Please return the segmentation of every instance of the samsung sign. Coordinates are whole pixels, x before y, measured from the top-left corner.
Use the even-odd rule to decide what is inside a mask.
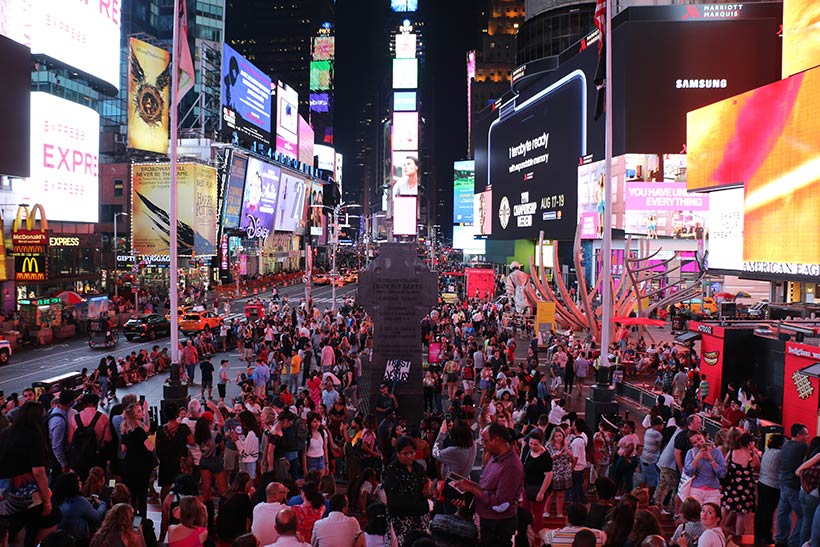
[[[675,79],[675,89],[723,89],[727,88],[728,84],[726,79],[699,79],[696,78],[692,79]]]

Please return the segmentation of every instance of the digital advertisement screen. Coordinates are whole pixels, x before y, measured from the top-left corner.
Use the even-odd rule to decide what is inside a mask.
[[[397,151],[403,150],[410,151],[419,150],[419,119],[418,112],[393,112],[392,137],[392,150]]]
[[[246,231],[248,238],[266,238],[274,228],[277,203],[279,199],[282,174],[281,168],[255,158],[251,157],[248,162],[243,198],[242,214],[240,228]]]
[[[397,196],[393,198],[393,231],[394,235],[417,235],[417,202],[418,198],[415,196]]]
[[[335,152],[334,148],[326,145],[316,144],[314,147],[314,154],[317,160],[316,168],[334,173],[335,156]]]
[[[815,0],[786,0],[783,4],[783,56],[782,77],[786,78],[797,73],[820,65],[820,37],[818,37],[818,23],[820,23],[820,4]]]
[[[410,59],[416,57],[416,35],[413,33],[408,33],[404,34],[395,34],[395,57],[401,59]]]
[[[271,80],[266,74],[240,55],[227,44],[223,44],[222,75],[222,102],[223,134],[227,135],[233,144],[242,144],[249,147],[255,142],[262,143],[267,147],[271,136]]]
[[[339,196],[343,196],[343,156],[340,152],[335,152],[334,171],[335,175],[334,180],[336,184],[337,188],[337,193]]]
[[[465,254],[482,255],[486,253],[486,240],[482,239],[475,239],[474,236],[477,235],[477,226],[463,226],[457,225],[453,227],[453,248],[462,249]]]
[[[283,171],[281,176],[280,185],[280,192],[277,206],[276,225],[276,229],[280,231],[295,232],[300,228],[305,210],[307,184],[305,180]]]
[[[393,104],[393,109],[395,112],[406,111],[417,111],[417,95],[415,91],[395,91],[393,95],[394,99]]]
[[[120,38],[121,20],[120,1],[110,0],[68,2],[64,0],[7,0],[0,3],[0,33],[30,48],[33,55],[45,55],[104,82],[118,91],[120,84]]]
[[[516,106],[513,112],[491,124],[488,140],[489,158],[488,179],[493,188],[493,237],[497,239],[536,239],[540,230],[544,231],[544,238],[570,240],[574,238],[577,224],[577,159],[586,154],[587,98],[587,82],[583,72],[576,70]]]
[[[487,190],[474,195],[474,211],[473,216],[478,235],[488,236],[492,234],[492,190]]]
[[[308,215],[310,220],[309,226],[310,230],[309,234],[312,236],[321,236],[323,233],[323,217],[325,214],[323,207],[323,195],[324,185],[314,180],[311,184],[311,195],[309,213]]]
[[[473,225],[473,213],[475,168],[473,159],[468,161],[458,161],[454,162],[454,179],[453,190],[454,194],[453,203],[454,204],[453,221],[455,225]]]
[[[734,271],[738,272],[742,270],[743,256],[743,189],[738,188],[709,192],[709,211],[707,217],[707,223],[709,227],[707,244],[708,254],[708,270],[716,269]]]
[[[311,93],[309,96],[309,100],[310,110],[316,112],[325,113],[329,111],[329,93]]]
[[[394,89],[416,89],[418,86],[418,60],[414,59],[393,59],[393,73],[392,80]]]
[[[47,93],[33,91],[31,95],[30,160],[30,177],[27,182],[14,185],[17,203],[42,204],[49,220],[98,223],[99,184],[98,180],[100,119],[99,114],[92,109]]]
[[[393,183],[392,192],[393,196],[406,195],[418,195],[420,183],[420,173],[418,156],[417,152],[394,152],[392,157],[393,159]]]
[[[581,239],[599,239],[603,236],[604,218],[604,206],[605,160],[578,165],[578,222],[581,227]],[[613,229],[623,229],[624,223],[624,180],[626,172],[625,161],[625,156],[619,156],[612,159],[611,182],[612,194],[610,208]]]
[[[330,89],[332,80],[331,63],[330,61],[310,61],[309,81],[311,90],[325,90]]]
[[[283,82],[279,81],[277,86],[276,141],[275,150],[295,159],[298,159],[298,92]]]
[[[319,36],[313,38],[313,61],[332,60],[335,55],[335,36]]]
[[[298,157],[299,161],[308,166],[313,166],[314,150],[314,131],[310,124],[300,115],[298,119],[299,124],[298,129]]]
[[[391,0],[391,9],[395,12],[414,12],[418,10],[418,0]]]
[[[687,193],[686,183],[667,182],[663,183],[631,181],[626,183],[626,199],[625,232],[632,234],[644,235],[651,238],[664,237],[672,237],[676,239],[687,239],[700,240],[704,239],[707,213],[709,204],[708,194]]]
[[[130,36],[129,43],[129,51],[127,132],[128,148],[167,154],[169,143],[169,121],[170,85],[160,85],[159,82],[166,82],[170,72],[171,56],[170,52]]]
[[[0,88],[0,103],[2,107],[3,125],[0,134],[4,145],[0,149],[0,173],[11,176],[26,177],[30,175],[29,139],[30,123],[31,59],[29,49],[0,34],[0,74],[3,74],[3,84]]]
[[[225,228],[238,228],[240,223],[244,193],[244,188],[248,161],[248,157],[234,152],[231,159],[223,202],[223,224]]]
[[[819,277],[820,273],[820,240],[814,237],[794,237],[798,231],[817,225],[820,208],[820,126],[816,122],[820,114],[820,68],[816,68],[690,113],[688,117],[689,173],[690,187],[744,185],[743,271],[768,275]]]

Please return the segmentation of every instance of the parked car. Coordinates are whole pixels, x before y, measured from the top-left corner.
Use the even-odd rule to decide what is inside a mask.
[[[217,331],[224,321],[223,317],[208,311],[200,312],[189,312],[184,315],[179,327],[181,332],[187,336],[207,330]]]
[[[148,339],[152,340],[161,335],[170,335],[170,321],[163,316],[159,314],[152,313],[129,319],[123,326],[123,333],[127,340],[131,341],[137,338]]]

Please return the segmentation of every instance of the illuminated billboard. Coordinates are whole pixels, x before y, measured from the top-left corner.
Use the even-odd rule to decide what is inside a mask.
[[[418,10],[418,0],[391,0],[391,9],[395,12],[414,12]]]
[[[820,20],[820,4],[815,0],[785,0],[783,4],[783,48],[782,77],[786,78],[800,72],[820,65],[820,38],[818,34],[818,24]]]
[[[304,164],[312,167],[314,162],[314,131],[310,124],[300,115],[298,118],[298,160]]]
[[[267,147],[271,137],[271,80],[267,75],[240,55],[227,44],[223,44],[222,75],[222,109],[223,133],[232,143],[252,147],[254,143],[260,143]]]
[[[329,111],[329,93],[311,93],[309,96],[309,106],[310,110],[316,112],[325,113]]]
[[[227,176],[226,187],[223,199],[223,226],[226,228],[238,228],[242,211],[243,197],[246,173],[248,162],[248,157],[234,152],[232,155],[230,167]]]
[[[393,201],[393,231],[394,235],[417,235],[417,196],[394,196]]]
[[[486,190],[474,195],[474,207],[473,220],[477,235],[488,236],[492,234],[492,190]]]
[[[411,59],[416,57],[416,34],[411,33],[395,34],[395,57],[399,59]]]
[[[121,21],[120,0],[81,1],[75,2],[63,0],[7,0],[0,3],[0,23],[2,34],[30,48],[33,55],[45,55],[68,66],[70,71],[79,71],[103,81],[119,90],[120,80],[120,41]]]
[[[417,111],[412,112],[394,112],[392,126],[392,150],[397,151],[414,151],[419,149],[419,116]]]
[[[743,219],[743,271],[764,275],[820,277],[820,240],[814,237],[794,237],[804,230],[817,225],[820,215],[820,128],[816,121],[820,116],[820,68],[816,68],[775,83],[745,93],[689,113],[688,118],[689,186],[695,188],[743,185],[745,189]]]
[[[248,163],[243,198],[241,219],[239,227],[245,231],[248,238],[266,238],[274,229],[277,202],[280,192],[281,169],[278,167],[253,157],[250,157]]]
[[[710,271],[715,269],[735,271],[741,271],[743,262],[743,198],[744,192],[742,187],[724,190],[709,192],[709,209],[706,222],[709,227],[707,243],[708,255],[708,267]]]
[[[319,236],[323,235],[323,217],[325,213],[323,206],[323,197],[324,185],[320,182],[314,180],[311,184],[311,191],[308,216],[310,220],[309,225],[309,235],[314,236]]]
[[[30,141],[30,177],[27,182],[14,185],[16,203],[41,204],[47,212],[49,220],[98,223],[99,189],[98,167],[100,123],[99,114],[91,108],[42,92],[33,92],[30,97],[31,110]]]
[[[128,148],[149,151],[164,154],[168,153],[169,139],[170,70],[171,55],[168,51],[131,37],[129,41],[129,53],[127,132]]]
[[[277,86],[276,139],[275,150],[295,159],[298,159],[298,92],[283,82],[279,81]]]
[[[276,230],[292,232],[299,230],[302,224],[306,206],[307,184],[303,178],[295,176],[287,171],[282,171],[279,196],[277,206],[276,225]]]
[[[475,167],[473,159],[467,161],[458,161],[454,162],[453,205],[453,223],[456,225],[473,225],[473,214]]]
[[[334,180],[336,184],[337,188],[337,192],[339,196],[343,196],[343,156],[340,152],[335,152],[335,156],[334,169],[335,176]]]
[[[335,156],[335,152],[334,148],[326,145],[318,144],[314,144],[314,154],[317,158],[316,168],[334,173]]]
[[[326,90],[331,88],[332,76],[330,61],[310,61],[309,80],[311,90]]]
[[[478,255],[482,255],[486,253],[486,239],[474,239],[477,234],[477,226],[459,226],[457,225],[453,227],[453,248],[460,249],[466,254]]]
[[[418,85],[418,60],[414,58],[412,59],[393,59],[392,85],[393,89],[417,89]]]
[[[331,60],[335,57],[335,36],[318,36],[313,38],[313,52],[312,57],[314,61]]]
[[[420,173],[418,155],[414,150],[410,152],[394,152],[392,157],[393,175],[393,181],[392,192],[393,196],[406,195],[418,195],[420,183]]]
[[[393,108],[394,112],[409,111],[417,111],[417,93],[414,91],[395,91],[393,94],[394,101],[393,102]]]

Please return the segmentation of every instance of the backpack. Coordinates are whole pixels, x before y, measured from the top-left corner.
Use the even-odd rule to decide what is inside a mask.
[[[69,454],[69,464],[72,469],[79,470],[90,469],[98,462],[99,445],[96,434],[95,427],[101,415],[98,410],[88,426],[83,426],[79,412],[75,417],[76,429],[73,437]]]

